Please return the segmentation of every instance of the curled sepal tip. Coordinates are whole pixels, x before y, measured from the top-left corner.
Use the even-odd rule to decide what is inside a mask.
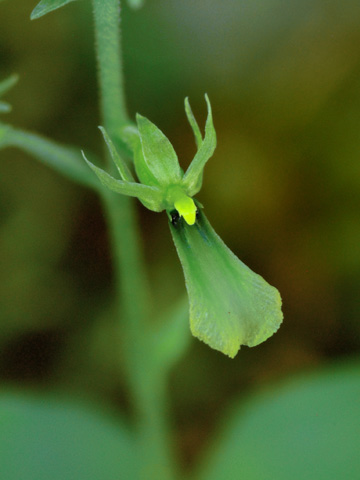
[[[190,105],[188,97],[186,97],[184,102],[186,115],[190,125],[193,131],[197,148],[200,148],[201,145],[203,140],[201,132],[199,126],[193,113]]]
[[[173,219],[170,223],[170,228],[183,269],[190,303],[190,325],[192,334],[213,348],[233,358],[242,345],[255,346],[264,341],[277,331],[282,321],[281,300],[278,290],[270,285],[260,276],[252,271],[235,256],[215,232],[199,208],[195,225],[190,226],[179,217]]]
[[[203,171],[206,164],[213,154],[216,147],[216,132],[213,123],[211,104],[206,93],[205,98],[207,105],[208,113],[205,128],[205,136],[203,140],[195,118],[192,113],[189,102],[185,100],[185,108],[188,119],[194,133],[198,149],[182,180],[184,186],[187,190],[189,195],[192,196],[196,194],[201,188]]]

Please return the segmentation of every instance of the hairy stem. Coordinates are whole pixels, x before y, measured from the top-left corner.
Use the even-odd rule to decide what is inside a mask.
[[[115,130],[124,124],[128,123],[128,117],[126,109],[121,51],[120,20],[120,0],[93,0],[93,5],[95,25],[95,33],[97,52],[98,70],[101,101],[101,107],[104,123],[106,128],[111,135]]]
[[[149,339],[149,318],[148,289],[139,239],[140,236],[135,218],[133,200],[102,188],[102,197],[108,221],[114,260],[117,294],[119,301],[119,311],[127,377],[136,415],[139,452],[139,477],[148,480],[172,480],[174,476],[174,465],[170,453],[166,412],[165,380],[152,361],[152,352]],[[93,0],[103,123],[110,134],[129,121],[126,112],[120,46],[119,17],[120,5],[118,0]]]

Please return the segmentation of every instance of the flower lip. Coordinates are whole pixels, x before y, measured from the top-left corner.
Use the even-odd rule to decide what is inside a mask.
[[[190,302],[190,325],[192,333],[211,347],[233,358],[239,350],[241,345],[255,346],[269,338],[279,327],[282,321],[281,302],[280,295],[276,288],[269,285],[263,278],[252,271],[237,258],[228,248],[212,228],[200,207],[197,212],[195,225],[189,226],[187,222],[174,212],[170,213],[171,217],[170,228],[173,238],[183,269]]]

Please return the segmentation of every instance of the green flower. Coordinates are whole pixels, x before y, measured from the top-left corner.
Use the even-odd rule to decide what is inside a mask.
[[[205,96],[208,109],[204,139],[186,98],[185,103],[186,114],[194,133],[197,149],[194,159],[185,173],[181,169],[175,152],[170,142],[154,124],[144,117],[137,115],[137,128],[128,125],[122,132],[122,137],[133,152],[135,172],[140,182],[137,182],[124,160],[119,156],[110,138],[104,129],[100,127],[121,179],[116,179],[84,158],[96,174],[104,186],[118,193],[136,197],[149,209],[158,212],[165,210],[168,215],[170,228],[183,269],[190,303],[190,325],[192,333],[211,347],[233,358],[242,345],[254,346],[264,341],[278,329],[282,321],[281,300],[279,292],[261,277],[253,272],[236,257],[226,246],[212,228],[202,211],[202,206],[192,198],[201,189],[204,166],[213,153],[216,146],[216,137],[209,98]]]
[[[211,105],[206,94],[208,113],[205,129],[205,136],[203,140],[200,130],[192,113],[188,100],[185,100],[185,108],[190,123],[193,129],[198,149],[194,158],[185,174],[180,167],[177,156],[170,142],[156,126],[146,118],[137,114],[137,128],[130,126],[125,127],[122,132],[122,137],[133,152],[135,172],[141,183],[137,183],[127,165],[117,152],[113,143],[103,127],[99,127],[107,144],[113,160],[122,179],[116,179],[100,168],[95,166],[84,157],[88,164],[94,171],[104,186],[118,193],[136,197],[149,209],[158,212],[165,210],[169,212],[176,209],[189,225],[195,224],[196,207],[192,197],[200,190],[202,183],[202,175],[205,164],[212,155],[216,146],[216,135],[212,119]]]

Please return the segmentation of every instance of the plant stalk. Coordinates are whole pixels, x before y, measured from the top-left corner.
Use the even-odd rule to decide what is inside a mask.
[[[149,480],[173,480],[175,476],[169,438],[169,431],[166,412],[166,382],[152,360],[152,351],[150,345],[148,287],[140,243],[140,234],[135,216],[133,200],[127,197],[116,194],[104,188],[101,193],[109,227],[113,256],[117,298],[119,302],[119,315],[121,323],[121,334],[127,380],[134,406],[135,412],[139,453],[139,478]],[[120,0],[93,0],[97,54],[103,124],[110,134],[129,121],[125,105],[124,87],[120,41]]]
[[[120,21],[120,0],[93,0],[93,7],[95,26],[95,36],[97,56],[99,81],[101,104],[101,109],[103,117],[104,125],[110,135],[117,129],[123,125],[129,122],[126,108],[123,71],[121,50]]]

